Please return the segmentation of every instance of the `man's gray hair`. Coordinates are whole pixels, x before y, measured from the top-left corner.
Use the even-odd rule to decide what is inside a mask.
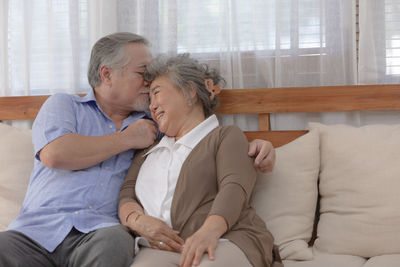
[[[131,58],[125,56],[125,45],[129,43],[141,43],[149,46],[148,40],[143,37],[139,35],[127,32],[120,32],[111,34],[101,38],[94,45],[92,49],[91,54],[90,60],[88,68],[88,81],[92,88],[96,87],[101,84],[100,69],[103,66],[108,66],[112,69],[119,69],[128,64]]]
[[[214,114],[219,102],[218,99],[218,94],[212,101],[210,98],[210,92],[206,89],[205,82],[206,79],[212,79],[215,85],[225,86],[225,81],[217,69],[211,68],[206,64],[201,64],[195,59],[191,58],[189,54],[181,54],[174,57],[168,57],[165,55],[161,55],[152,60],[146,67],[144,74],[144,79],[149,82],[153,81],[158,77],[165,76],[171,81],[173,85],[181,90],[191,105],[190,91],[191,87],[196,89],[197,96],[204,110],[204,114],[206,118],[213,114]]]

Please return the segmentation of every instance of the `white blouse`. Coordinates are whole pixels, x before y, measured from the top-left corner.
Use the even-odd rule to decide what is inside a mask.
[[[170,213],[173,196],[182,165],[187,157],[193,149],[205,136],[219,125],[216,115],[212,115],[194,128],[188,133],[175,142],[175,137],[164,136],[159,143],[146,153],[147,157],[140,169],[135,187],[136,195],[143,206],[145,214],[158,218],[164,221],[172,228]]]

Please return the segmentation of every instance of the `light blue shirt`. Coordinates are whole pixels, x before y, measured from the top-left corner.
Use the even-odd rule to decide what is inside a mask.
[[[18,216],[10,225],[8,230],[14,230],[23,233],[41,245],[51,253],[63,241],[73,227],[82,232],[86,233],[101,228],[119,224],[117,213],[118,198],[121,186],[134,154],[134,150],[128,150],[110,158],[92,167],[76,171],[50,169],[44,166],[38,158],[38,152],[47,144],[57,138],[69,133],[76,133],[88,136],[100,136],[115,133],[116,129],[114,123],[98,106],[93,91],[82,98],[76,95],[56,94],[50,97],[43,105],[33,125],[32,136],[35,154],[34,168],[32,172],[29,185],[22,208]],[[133,112],[129,117],[125,119],[120,131],[124,130],[130,123],[147,116],[145,112]]]

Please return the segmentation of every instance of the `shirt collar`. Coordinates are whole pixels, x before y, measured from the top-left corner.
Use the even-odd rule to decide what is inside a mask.
[[[97,104],[95,97],[93,88],[92,90],[90,90],[88,94],[83,97],[78,97],[77,100],[79,102],[83,102],[81,103],[86,102],[95,101]]]
[[[142,112],[133,111],[128,118],[126,118],[121,129],[122,130],[126,128],[129,124],[135,121],[139,118],[146,118],[152,120],[151,116],[150,111],[146,111]],[[83,103],[85,103],[94,102],[99,110],[103,113],[104,116],[108,117],[99,106],[95,97],[94,90],[92,90],[94,89],[90,90],[88,94],[83,97],[81,97],[77,96],[77,101]]]
[[[204,137],[214,129],[220,125],[216,116],[217,115],[212,115],[206,119],[177,141],[175,143],[175,138],[173,137],[164,136],[159,143],[147,152],[144,156],[145,156],[161,148],[172,148],[176,144],[184,145],[192,150]]]
[[[215,128],[219,126],[218,118],[214,115],[212,115],[209,117],[194,128],[188,133],[178,140],[178,141],[175,143],[184,145],[192,149],[210,132]]]

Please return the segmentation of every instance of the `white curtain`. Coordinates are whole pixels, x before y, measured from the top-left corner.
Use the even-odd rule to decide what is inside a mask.
[[[4,0],[0,0],[0,96],[2,96],[7,95],[8,89],[8,65],[7,58],[8,53],[7,49],[8,23],[8,1]]]
[[[226,88],[280,87],[382,83],[400,83],[400,37],[400,0],[360,0],[359,13],[360,36],[358,62],[357,67],[356,46],[355,0],[168,0],[164,1],[154,0],[0,0],[0,95],[22,95],[51,94],[56,92],[83,93],[89,90],[86,73],[91,46],[98,38],[114,31],[129,31],[144,35],[151,41],[154,55],[161,53],[173,54],[188,52],[200,60],[220,69],[227,82]],[[326,123],[346,123],[360,125],[375,119],[377,113],[350,113],[309,114],[276,114],[271,119],[272,129],[306,128],[307,121],[318,121]],[[245,129],[255,129],[256,116],[223,117],[224,123],[235,123]],[[395,121],[396,115],[389,114],[389,120]]]
[[[59,0],[0,0],[0,25],[1,29],[0,44],[0,83],[1,87],[0,95],[28,95],[51,94],[58,92],[75,93],[86,93],[90,87],[87,81],[87,67],[91,46],[98,38],[106,34],[117,30],[117,10],[115,1],[99,0],[75,0],[71,1]]]
[[[400,0],[360,0],[360,30],[359,61],[358,80],[360,84],[365,84],[400,83]]]
[[[153,45],[154,54],[163,53],[174,54],[188,52],[200,60],[220,69],[227,82],[227,88],[283,87],[356,84],[355,10],[355,0],[263,0],[228,0],[224,1],[212,0],[174,0],[168,1],[146,0],[118,0],[118,30],[136,32],[147,37]],[[352,114],[331,114],[322,116],[318,114],[304,114],[300,115],[280,114],[272,117],[271,123],[273,129],[306,128],[306,121],[317,120],[326,122],[352,120]],[[256,129],[256,117],[235,116],[224,119],[224,123],[234,123],[240,125],[242,129]]]
[[[58,92],[73,93],[85,93],[89,91],[90,87],[87,81],[87,66],[89,59],[91,46],[100,37],[117,30],[117,2],[105,0],[75,0],[71,1],[61,0],[0,0],[0,96],[53,94]],[[27,128],[31,127],[32,121],[14,121],[9,123],[16,127]]]
[[[91,48],[97,40],[104,36],[115,32],[118,30],[117,19],[118,15],[117,10],[117,2],[114,0],[79,0],[83,3],[87,3],[87,11],[89,19],[87,22],[89,30],[89,34],[88,38],[90,50]],[[88,51],[88,57],[86,63],[89,59],[89,55],[90,51]]]
[[[359,48],[358,81],[359,84],[381,84],[400,83],[400,0],[360,0],[359,9],[359,23],[360,27]],[[396,111],[371,111],[367,112],[362,112],[360,116],[360,125],[379,123],[391,123],[396,124],[400,123],[400,112]]]

